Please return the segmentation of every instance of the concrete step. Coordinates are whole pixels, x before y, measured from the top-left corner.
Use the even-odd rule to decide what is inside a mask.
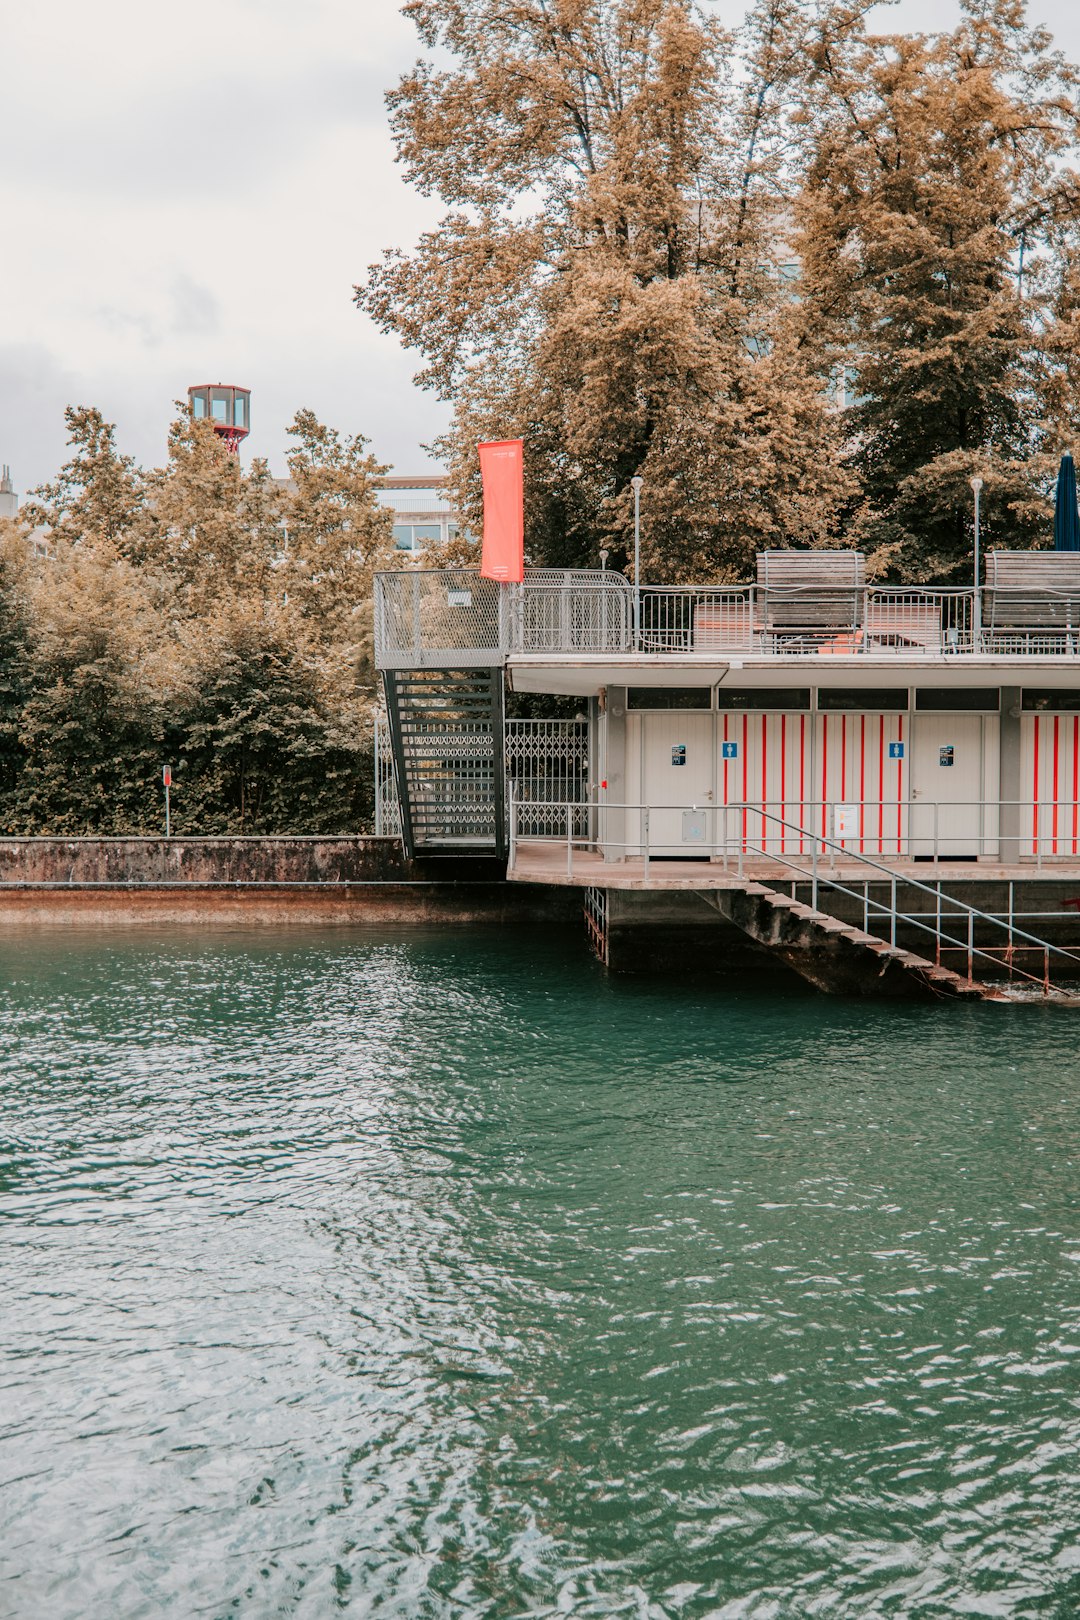
[[[774,952],[802,977],[825,992],[899,998],[998,1001],[1008,999],[1001,989],[967,979],[950,969],[771,889],[754,880],[698,893],[706,902],[764,947]]]

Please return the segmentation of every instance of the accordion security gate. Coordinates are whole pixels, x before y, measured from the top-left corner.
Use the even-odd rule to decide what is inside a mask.
[[[588,793],[589,759],[588,727],[585,721],[508,719],[505,723],[504,743],[507,803],[512,792],[518,808],[518,825],[525,836],[567,836],[567,814],[572,814],[574,838],[586,836],[589,812]],[[380,836],[401,837],[401,819],[389,729],[385,715],[380,711],[375,720],[375,833]]]

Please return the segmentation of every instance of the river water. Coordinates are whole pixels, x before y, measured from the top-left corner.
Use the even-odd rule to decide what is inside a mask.
[[[0,1614],[30,1620],[226,1617],[616,1615],[641,1617],[1076,1616],[1080,1603],[1080,1014],[1035,1007],[879,1008],[750,984],[618,981],[589,960],[576,933],[477,931],[9,938],[0,949],[6,991],[0,1022]]]

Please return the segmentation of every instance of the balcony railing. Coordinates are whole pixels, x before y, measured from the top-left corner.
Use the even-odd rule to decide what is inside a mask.
[[[951,656],[978,653],[1065,655],[1080,652],[1080,597],[1049,591],[1005,595],[1001,590],[945,589],[917,586],[642,586],[639,593],[620,575],[609,572],[528,570],[523,584],[503,586],[466,569],[380,574],[376,581],[376,655],[380,667],[451,667],[531,653],[576,655],[651,654],[818,656]]]

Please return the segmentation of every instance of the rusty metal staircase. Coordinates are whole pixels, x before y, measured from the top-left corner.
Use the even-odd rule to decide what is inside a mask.
[[[388,725],[397,786],[404,851],[410,857],[488,854],[501,858],[505,855],[504,681],[501,667],[433,670],[383,670]]]

